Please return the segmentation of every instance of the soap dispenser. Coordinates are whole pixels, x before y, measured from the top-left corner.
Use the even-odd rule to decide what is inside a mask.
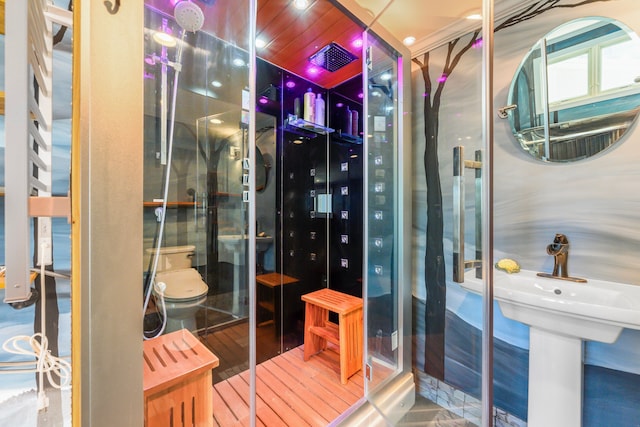
[[[318,93],[315,100],[314,111],[314,123],[320,126],[325,127],[325,102],[322,98],[320,93]]]
[[[314,122],[314,111],[316,95],[315,95],[310,87],[306,93],[305,93],[303,98],[304,120],[310,122]]]

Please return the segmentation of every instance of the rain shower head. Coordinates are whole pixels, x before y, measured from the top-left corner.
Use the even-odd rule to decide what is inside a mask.
[[[334,42],[332,42],[321,49],[309,58],[310,62],[331,72],[334,72],[343,67],[356,60],[357,57],[341,46]]]
[[[174,16],[178,24],[186,31],[195,32],[201,29],[204,23],[204,14],[200,7],[194,3],[188,0],[183,0],[176,4],[174,11]]]

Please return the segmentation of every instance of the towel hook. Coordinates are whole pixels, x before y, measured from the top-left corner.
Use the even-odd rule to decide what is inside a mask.
[[[120,0],[115,0],[115,5],[113,5],[111,1],[104,1],[104,4],[110,14],[114,15],[118,13],[120,6]]]
[[[508,112],[517,108],[517,104],[512,104],[498,109],[498,117],[502,119],[504,119],[508,117]]]

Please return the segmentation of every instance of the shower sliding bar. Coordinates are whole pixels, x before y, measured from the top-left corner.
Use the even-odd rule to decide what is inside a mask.
[[[464,273],[466,268],[476,268],[476,278],[482,278],[482,221],[481,208],[482,186],[482,163],[481,150],[475,151],[475,160],[464,160],[464,146],[456,146],[453,150],[453,174],[454,178],[453,191],[453,280],[458,283],[464,282]],[[465,260],[464,240],[465,234],[465,173],[464,175],[465,168],[475,169],[475,260]]]

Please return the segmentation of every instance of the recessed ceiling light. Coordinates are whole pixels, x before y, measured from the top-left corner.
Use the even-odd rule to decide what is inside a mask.
[[[403,44],[407,46],[410,46],[414,44],[416,40],[416,38],[412,36],[408,36],[403,39]]]
[[[175,47],[177,43],[176,39],[172,36],[164,32],[158,31],[153,34],[153,36],[154,40],[161,45],[167,47]]]
[[[224,121],[220,119],[216,118],[212,118],[211,120],[210,118],[210,123],[216,125],[218,125],[224,123]]]
[[[240,58],[236,58],[232,60],[234,66],[239,67],[245,66],[246,64],[244,60]]]
[[[301,139],[297,139],[293,141],[293,144],[299,145],[304,143],[303,142]]]
[[[471,20],[482,20],[482,15],[479,13],[473,13],[466,16],[466,19]]]
[[[222,83],[219,81],[215,80],[211,82],[211,85],[214,87],[218,88],[222,86]]]
[[[293,5],[296,9],[303,10],[307,8],[309,6],[310,2],[309,0],[293,0]]]
[[[387,72],[386,72],[381,75],[380,74],[380,79],[384,81],[386,81],[390,80],[392,76],[391,73]]]
[[[267,44],[267,42],[263,39],[258,37],[257,39],[256,37],[255,44],[256,48],[259,49],[264,48]]]

